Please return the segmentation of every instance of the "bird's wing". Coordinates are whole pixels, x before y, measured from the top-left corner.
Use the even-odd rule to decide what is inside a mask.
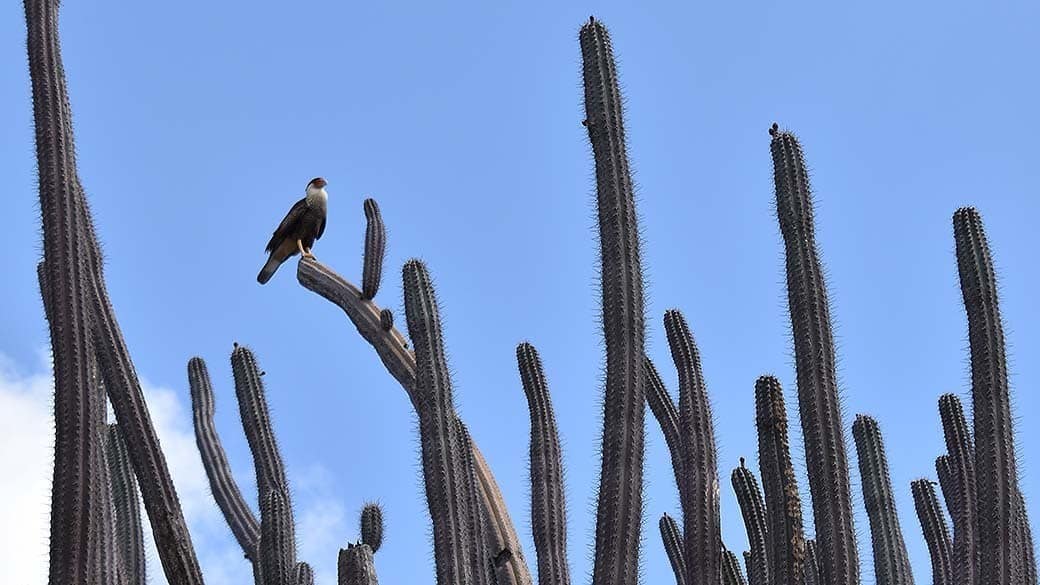
[[[324,213],[320,219],[318,227],[316,233],[315,239],[320,239],[323,234],[325,230],[326,224],[326,219],[327,217]]]
[[[267,245],[265,251],[270,252],[276,248],[283,239],[290,235],[294,231],[294,227],[303,216],[307,209],[306,197],[296,202],[275,230],[271,239]]]

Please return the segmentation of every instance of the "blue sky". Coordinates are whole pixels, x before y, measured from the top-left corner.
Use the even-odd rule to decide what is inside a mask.
[[[798,6],[763,3],[523,3],[258,3],[185,1],[174,4],[62,3],[62,35],[82,175],[105,248],[108,285],[137,368],[149,387],[210,583],[245,582],[249,573],[205,491],[191,442],[186,363],[195,354],[207,359],[217,390],[217,423],[242,484],[250,486],[251,465],[236,414],[228,358],[234,340],[251,346],[260,358],[301,521],[301,555],[329,576],[338,546],[357,537],[356,513],[369,498],[382,501],[389,527],[376,565],[386,583],[432,580],[432,561],[413,416],[407,398],[338,309],[295,283],[295,263],[286,265],[266,287],[254,282],[270,232],[313,175],[329,178],[329,221],[316,256],[349,278],[360,280],[364,196],[378,199],[390,234],[384,282],[376,301],[401,315],[400,265],[411,256],[425,258],[437,282],[459,409],[496,473],[533,561],[528,515],[526,406],[514,363],[514,344],[527,339],[540,349],[547,368],[565,448],[572,569],[582,579],[589,571],[602,369],[590,152],[583,130],[577,28],[593,13],[611,28],[626,96],[630,155],[639,189],[648,297],[649,351],[675,388],[660,319],[665,308],[682,308],[700,346],[715,413],[723,487],[724,540],[739,551],[746,545],[728,475],[740,455],[756,462],[752,388],[758,374],[775,373],[791,391],[794,375],[779,235],[774,216],[767,128],[774,120],[800,135],[813,173],[819,240],[828,271],[846,416],[869,412],[881,421],[904,528],[919,583],[931,578],[909,492],[910,480],[930,475],[942,445],[936,406],[939,393],[968,391],[967,338],[953,255],[951,213],[966,203],[981,209],[997,263],[1017,412],[1022,481],[1034,520],[1040,516],[1040,430],[1031,418],[1040,412],[1040,314],[1036,307],[1039,198],[1035,138],[1040,132],[1035,5],[872,2],[869,9],[814,3]],[[43,352],[48,342],[34,275],[40,247],[30,100],[20,5],[0,7],[0,107],[7,115],[0,142],[6,220],[0,243],[6,251],[0,341],[0,376],[9,424],[0,427],[0,444],[36,446],[39,458],[11,446],[0,454],[21,473],[4,490],[23,505],[28,549],[1,548],[0,570],[37,579],[45,559],[49,433]],[[656,531],[657,516],[678,509],[664,441],[652,419],[648,431],[644,574],[648,583],[671,579]],[[859,512],[864,574],[871,581],[866,518]]]

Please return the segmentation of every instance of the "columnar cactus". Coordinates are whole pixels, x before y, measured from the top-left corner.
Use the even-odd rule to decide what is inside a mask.
[[[961,208],[954,214],[953,221],[957,263],[964,304],[968,320],[968,335],[971,355],[972,389],[975,455],[976,502],[979,574],[995,585],[1008,585],[1021,582],[1015,572],[1016,562],[1023,557],[1023,533],[1015,528],[1016,514],[1026,515],[1025,509],[1019,510],[1018,476],[1002,322],[998,302],[997,286],[989,247],[980,215],[974,208]]]
[[[296,574],[296,554],[295,525],[287,488],[283,486],[269,489],[261,501],[261,535],[259,545],[259,554],[263,578],[262,585],[292,585]]]
[[[768,521],[767,534],[770,583],[774,585],[799,585],[807,571],[803,566],[806,561],[806,542],[804,538],[800,498],[789,447],[787,415],[780,382],[772,376],[761,376],[755,384],[756,420],[758,436],[759,463]]]
[[[531,495],[531,520],[537,555],[539,585],[566,585],[570,583],[567,555],[567,542],[566,505],[564,492],[562,456],[555,417],[549,395],[548,386],[540,358],[534,346],[528,343],[521,343],[516,350],[520,376],[528,404],[531,424],[530,455]]]
[[[735,554],[729,550],[724,550],[721,560],[721,583],[724,585],[748,585],[741,568],[740,562]]]
[[[876,584],[881,585],[912,585],[914,580],[896,509],[882,436],[877,421],[868,416],[858,414],[852,428],[852,432],[857,450],[864,502],[870,524]]]
[[[360,528],[361,542],[368,545],[375,554],[382,545],[384,525],[382,509],[378,504],[370,503],[364,506],[360,515]]]
[[[383,262],[386,246],[386,232],[377,202],[373,198],[369,198],[364,201],[363,205],[367,223],[365,235],[364,253],[363,257],[362,298],[369,301],[374,298],[378,291],[381,279]]]
[[[136,479],[132,470],[127,449],[120,430],[117,424],[108,424],[105,445],[105,450],[111,484],[115,526],[115,546],[122,582],[127,585],[144,585],[146,581],[146,568],[143,537]]]
[[[823,585],[820,577],[818,560],[817,556],[815,540],[807,540],[805,543],[806,556],[805,554],[804,577],[805,585]]]
[[[593,18],[581,28],[579,35],[583,66],[586,126],[594,155],[599,226],[603,333],[606,347],[604,415],[592,582],[598,585],[633,585],[637,582],[641,524],[644,433],[644,307],[642,274],[633,184],[629,168],[622,115],[622,101],[610,37],[606,28]]]
[[[685,585],[686,571],[686,563],[684,558],[683,541],[682,534],[675,520],[667,514],[663,514],[659,522],[659,528],[664,548],[669,559],[673,572],[675,576],[677,585]]]
[[[339,551],[338,562],[338,585],[378,585],[378,579],[374,564],[373,552],[369,545],[362,543],[348,544],[346,548]]]
[[[978,571],[977,552],[978,541],[976,508],[977,504],[975,464],[975,451],[969,427],[959,398],[952,394],[943,394],[939,400],[939,409],[948,455],[949,472],[940,472],[939,477],[952,521],[954,530],[953,545],[953,585],[972,585],[977,582]]]
[[[757,480],[754,475],[745,465],[744,459],[740,458],[740,467],[735,468],[731,474],[731,482],[741,510],[750,547],[748,570],[748,579],[751,585],[766,585],[770,583],[768,551],[768,520],[765,503]]]
[[[948,528],[936,495],[933,482],[926,479],[920,479],[912,482],[911,487],[917,513],[930,554],[932,567],[933,585],[951,585],[953,572],[952,551],[952,543]]]
[[[793,134],[781,130],[774,124],[770,131],[777,214],[786,249],[787,287],[795,353],[799,406],[815,523],[821,577],[826,584],[859,585],[859,569],[853,522],[849,472],[836,376],[835,353],[825,281],[816,246],[811,191],[801,146]]]

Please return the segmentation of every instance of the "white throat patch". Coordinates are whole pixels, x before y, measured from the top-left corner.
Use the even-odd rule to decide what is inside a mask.
[[[328,197],[326,190],[323,188],[316,188],[308,186],[306,194],[306,201],[309,206],[314,206],[316,205],[324,207],[327,203]]]

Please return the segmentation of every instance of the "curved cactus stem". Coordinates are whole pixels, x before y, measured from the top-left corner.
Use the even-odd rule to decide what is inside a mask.
[[[56,466],[52,484],[50,582],[56,584],[85,582],[92,567],[91,538],[102,519],[98,506],[90,506],[86,499],[100,487],[95,476],[101,465],[99,432],[88,438],[84,432],[99,429],[90,372],[96,354],[118,420],[126,433],[133,465],[138,478],[164,570],[170,582],[197,585],[203,581],[177,498],[125,346],[105,291],[100,253],[84,192],[77,176],[70,108],[59,46],[57,24],[58,3],[48,0],[25,0],[25,9],[39,179],[40,206],[43,223],[46,282],[53,292],[49,300],[51,338],[55,363]]]
[[[599,224],[602,312],[602,324],[607,356],[600,474],[592,582],[598,585],[632,585],[637,582],[642,506],[644,431],[644,300],[638,229],[633,188],[626,151],[621,98],[610,37],[605,27],[593,18],[579,32],[582,59],[586,118],[585,123],[594,154]]]
[[[294,580],[292,581],[293,585],[314,585],[314,575],[312,567],[307,562],[297,562],[294,571]]]
[[[681,531],[676,522],[672,517],[665,513],[660,519],[659,524],[659,528],[664,548],[675,576],[677,585],[685,585],[686,581],[686,566],[683,549],[683,539]]]
[[[683,444],[681,435],[678,409],[671,397],[657,369],[648,356],[644,358],[644,367],[646,379],[646,391],[647,403],[660,427],[669,451],[677,488],[680,495],[680,502],[685,501],[683,495],[685,488],[685,475],[683,471]]]
[[[768,519],[764,499],[757,480],[754,475],[745,465],[745,461],[741,457],[739,466],[731,472],[731,482],[739,504],[744,522],[747,536],[751,548],[748,569],[748,579],[751,585],[767,585],[771,582],[769,577],[768,540]]]
[[[231,362],[240,414],[241,421],[253,458],[256,476],[258,493],[261,499],[271,490],[282,490],[288,483],[281,454],[278,447],[269,412],[261,373],[254,355],[248,348],[236,344],[231,356]],[[288,492],[284,491],[284,497],[289,498]]]
[[[979,575],[995,585],[1009,585],[1016,582],[1015,561],[1021,554],[1021,531],[1015,529],[1018,489],[1018,476],[1005,351],[1005,342],[998,300],[997,284],[989,247],[979,212],[972,208],[961,208],[954,213],[953,224],[957,263],[963,300],[968,322],[968,334],[971,359],[975,462],[978,563]]]
[[[312,259],[300,259],[297,276],[301,285],[341,308],[355,326],[362,338],[371,345],[388,371],[398,382],[408,395],[414,409],[418,414],[420,404],[416,387],[416,365],[414,352],[408,349],[406,337],[391,324],[385,330],[381,316],[382,310],[373,302],[363,300],[359,289],[326,266]],[[532,579],[524,558],[520,542],[500,489],[489,466],[474,442],[472,453],[487,523],[488,550],[495,551],[496,564],[501,568],[498,572],[499,585],[532,585]]]
[[[766,514],[768,519],[767,536],[767,555],[770,564],[769,577],[771,585],[799,585],[807,571],[803,566],[806,561],[806,541],[804,537],[800,496],[791,458],[788,434],[788,422],[782,388],[779,381],[771,376],[761,376],[755,382],[756,422],[758,437],[759,464],[765,499]],[[818,572],[818,564],[812,568]]]
[[[284,486],[272,488],[266,492],[261,501],[261,535],[259,545],[260,563],[262,567],[263,585],[292,585],[296,570],[296,555],[295,526],[288,491]]]
[[[362,293],[362,299],[367,300],[373,299],[377,293],[379,288],[382,274],[382,268],[386,247],[386,232],[377,202],[371,198],[367,198],[363,203],[367,224],[366,228],[363,260]]]
[[[378,552],[383,540],[384,523],[382,509],[377,503],[369,503],[364,506],[360,515],[360,527],[361,541],[365,544],[369,545],[373,553]]]
[[[953,585],[978,585],[978,565],[977,561],[978,531],[976,512],[977,498],[975,464],[975,452],[970,429],[960,400],[955,394],[943,394],[939,400],[939,410],[948,454],[949,476],[942,487],[954,528],[953,547]],[[947,497],[945,484],[950,484],[950,494]],[[942,483],[944,473],[938,477]]]
[[[416,390],[419,406],[418,410],[423,474],[428,506],[433,526],[437,582],[441,585],[465,585],[484,582],[486,575],[475,574],[467,493],[476,487],[470,484],[471,478],[460,457],[468,445],[460,434],[455,413],[450,376],[444,350],[439,313],[433,285],[425,265],[417,260],[409,260],[403,268],[405,307],[408,330],[415,349],[417,372]]]
[[[378,585],[378,580],[374,564],[373,552],[367,544],[348,544],[347,548],[339,550],[338,563],[338,585]]]
[[[858,553],[856,547],[848,463],[836,377],[835,353],[827,292],[815,240],[811,190],[801,146],[793,134],[781,130],[774,124],[770,131],[777,213],[786,251],[787,287],[795,353],[799,405],[814,515],[821,576],[827,584],[859,585]]]
[[[679,377],[679,422],[683,445],[682,453],[684,490],[680,492],[685,498],[682,502],[683,514],[684,555],[687,563],[687,585],[713,585],[720,580],[722,556],[719,480],[717,469],[717,457],[711,409],[702,371],[699,351],[687,323],[679,311],[670,310],[665,313],[664,322],[668,341]]]
[[[205,362],[200,357],[194,357],[188,363],[187,369],[192,401],[193,422],[196,442],[212,493],[228,525],[247,558],[252,562],[257,563],[257,550],[260,534],[259,522],[246,502],[231,471],[229,463],[214,424],[215,401],[211,381]]]
[[[933,482],[926,479],[919,479],[911,483],[912,493],[918,518],[929,550],[932,568],[932,579],[933,585],[951,585],[953,576],[952,547],[951,539],[948,528],[935,492]]]
[[[528,343],[520,343],[516,350],[519,373],[528,404],[531,428],[531,435],[529,452],[531,481],[531,515],[532,529],[537,555],[539,585],[566,585],[570,583],[567,553],[567,539],[566,506],[563,481],[562,453],[550,395],[541,360],[535,347]]]
[[[466,556],[469,560],[471,573],[474,583],[482,583],[490,585],[496,582],[496,569],[488,552],[485,531],[484,511],[481,507],[472,453],[472,441],[468,429],[461,419],[455,416],[454,421],[458,433],[460,449],[458,453],[457,462],[465,476],[465,482],[460,486],[465,498],[465,513],[469,534]]]
[[[146,581],[146,566],[144,548],[144,542],[137,485],[129,459],[129,455],[118,424],[109,424],[107,430],[105,447],[111,485],[114,513],[117,557],[123,580],[126,585],[144,585]]]
[[[804,577],[805,585],[824,585],[820,578],[818,561],[815,540],[806,540],[805,544],[806,556],[805,554]]]
[[[852,430],[858,456],[864,502],[867,512],[870,526],[876,583],[880,585],[914,585],[913,576],[897,513],[882,435],[877,421],[869,416],[857,415]]]
[[[721,581],[723,585],[749,585],[745,578],[738,558],[731,550],[724,550],[722,555],[721,566]]]
[[[858,582],[858,567],[852,527],[848,472],[835,375],[833,343],[829,320],[829,307],[814,239],[810,188],[800,145],[791,133],[779,131],[774,124],[771,145],[774,162],[778,215],[787,248],[788,288],[798,370],[800,403],[816,520],[823,578],[829,582]]]

